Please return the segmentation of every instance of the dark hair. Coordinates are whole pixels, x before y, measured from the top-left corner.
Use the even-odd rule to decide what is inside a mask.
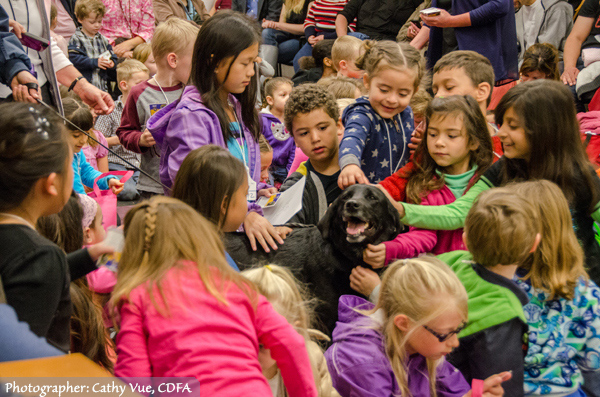
[[[474,51],[460,50],[462,51],[453,51],[441,57],[436,63],[433,69],[433,74],[437,73],[444,70],[449,70],[462,68],[464,72],[469,78],[475,87],[484,82],[490,84],[490,92],[487,101],[488,106],[490,102],[495,81],[494,69],[490,61],[484,56]]]
[[[444,171],[431,156],[427,147],[427,140],[430,120],[434,117],[462,116],[464,127],[466,131],[468,145],[475,143],[479,145],[471,154],[471,162],[477,165],[477,175],[482,175],[493,162],[493,150],[492,141],[487,127],[487,123],[475,99],[470,96],[456,95],[444,98],[434,98],[430,103],[426,111],[427,129],[413,157],[413,161],[416,167],[408,182],[406,190],[407,197],[414,203],[420,203],[426,193],[439,189],[444,185],[444,177],[437,177],[436,170]]]
[[[0,125],[2,129],[0,136],[0,212],[12,209],[19,206],[29,193],[38,180],[54,173],[61,173],[71,166],[67,162],[70,151],[70,145],[62,123],[51,111],[38,105],[19,103],[0,104]]]
[[[528,48],[523,55],[523,61],[519,71],[520,74],[529,73],[536,71],[538,71],[545,74],[547,79],[554,80],[559,80],[559,76],[560,76],[558,68],[559,58],[558,50],[552,45],[548,43],[536,43]]]
[[[581,141],[573,96],[569,89],[560,82],[543,79],[519,84],[511,89],[503,96],[495,110],[496,123],[501,126],[506,112],[512,108],[518,117],[530,147],[530,156],[529,161],[505,158],[502,174],[502,184],[517,180],[545,179],[558,184],[571,206],[575,201],[583,183],[591,195],[590,214],[597,199],[593,172]]]
[[[293,120],[300,113],[305,114],[309,113],[316,109],[322,109],[337,123],[339,119],[339,109],[333,96],[323,87],[313,83],[311,84],[303,84],[293,89],[287,102],[284,109],[284,121],[285,127],[293,136]]]
[[[72,123],[84,131],[90,131],[93,127],[93,116],[88,106],[80,101],[71,97],[67,97],[62,100],[63,108],[65,117]],[[70,124],[66,123],[67,130],[76,131],[76,129]]]
[[[257,22],[243,14],[229,10],[223,10],[213,16],[204,23],[195,43],[192,63],[191,82],[199,91],[204,104],[217,115],[225,142],[232,136],[229,125],[229,120],[219,95],[220,84],[218,82],[215,70],[220,62],[227,58],[231,57],[235,60],[241,52],[254,44],[261,44],[261,35]],[[232,94],[241,102],[241,121],[250,131],[257,142],[260,134],[260,122],[258,113],[255,106],[257,94],[258,78],[256,72],[245,91],[240,94]],[[224,78],[227,79],[231,68],[231,64]]]
[[[73,252],[82,248],[84,241],[84,237],[82,223],[83,211],[77,195],[74,190],[63,208],[59,213],[41,217],[37,220],[36,230],[42,235],[53,242],[67,253]]]
[[[227,216],[227,212],[222,216],[221,209],[223,204],[228,209],[230,201],[236,191],[242,184],[247,173],[244,164],[225,149],[216,145],[206,145],[190,152],[184,160],[176,176],[171,196],[178,199],[189,205],[202,215],[220,228]]]
[[[335,41],[334,39],[325,39],[320,41],[313,46],[312,52],[312,56],[315,62],[315,67],[323,68],[324,64],[324,58],[332,58],[332,48]]]

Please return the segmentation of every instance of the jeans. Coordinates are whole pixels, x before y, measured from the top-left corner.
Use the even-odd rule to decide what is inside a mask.
[[[122,192],[117,195],[117,199],[121,201],[133,201],[138,200],[140,196],[136,188],[139,177],[140,171],[135,171],[131,178],[125,183],[124,187]],[[128,169],[124,166],[120,164],[113,163],[109,163],[109,171],[127,171]]]
[[[297,53],[293,59],[293,65],[295,74],[300,69],[299,66],[299,59],[305,56],[312,56],[312,51],[313,47],[310,43],[306,43]]]
[[[357,32],[349,32],[348,35],[351,36],[356,37],[363,41],[370,38],[369,36],[363,33]]]
[[[278,62],[284,64],[291,64],[296,54],[300,49],[300,36],[273,29],[267,28],[262,31],[263,45],[269,45],[278,47]],[[271,66],[276,67],[276,64]]]

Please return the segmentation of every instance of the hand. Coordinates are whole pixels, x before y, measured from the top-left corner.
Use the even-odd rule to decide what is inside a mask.
[[[354,290],[368,297],[373,291],[381,282],[381,281],[377,273],[372,270],[359,266],[353,269],[350,276],[350,287]]]
[[[113,47],[113,50],[118,57],[125,57],[125,54],[133,50],[133,48],[129,42],[128,44],[128,40],[127,40]]]
[[[422,141],[422,134],[417,127],[416,127],[411,136],[411,140],[409,144],[407,145],[410,150],[410,152],[412,155]]]
[[[9,26],[12,30],[12,31],[20,40],[22,37],[22,33],[27,31],[25,29],[20,23],[17,22],[17,21],[9,19]]]
[[[502,396],[504,395],[504,391],[501,385],[504,382],[512,378],[512,372],[507,371],[497,374],[493,375],[487,378],[484,382],[483,397],[489,397]],[[472,392],[470,391],[462,397],[471,397]]]
[[[264,19],[263,19],[262,23],[262,27],[263,29],[267,28],[276,29],[278,30],[278,24],[277,22]]]
[[[270,188],[258,190],[258,197],[264,196],[265,197],[271,197],[272,195],[278,193],[277,188],[273,187]]]
[[[122,191],[124,187],[124,183],[120,182],[118,179],[114,178],[113,178],[108,181],[109,188],[112,190],[113,194],[117,195]]]
[[[383,186],[379,184],[375,185],[375,187],[376,187],[383,192],[394,207],[395,207],[399,214],[400,218],[403,218],[405,215],[405,211],[402,202],[397,202]]]
[[[385,265],[386,253],[386,245],[382,243],[377,245],[368,244],[367,248],[363,252],[363,261],[371,266],[375,269],[381,268]]]
[[[357,184],[370,184],[360,167],[354,164],[350,164],[342,170],[338,179],[338,185],[342,190],[352,185]]]
[[[244,223],[244,229],[249,239],[253,251],[257,250],[256,242],[260,243],[266,253],[270,252],[269,246],[275,250],[279,249],[275,241],[282,245],[284,242],[279,233],[268,220],[259,214],[251,210],[246,216]]]
[[[100,242],[100,243],[95,244],[88,247],[87,248],[88,254],[95,263],[102,255],[106,254],[110,254],[114,253],[114,248],[111,246],[104,244],[104,242]]]
[[[423,23],[430,27],[438,27],[442,28],[455,27],[453,17],[448,11],[442,9],[440,15],[436,16],[427,16],[423,14],[419,14]]]
[[[414,22],[410,22],[410,26],[408,27],[407,34],[407,38],[412,39],[418,34],[421,28],[421,27],[416,25]]]
[[[104,58],[98,58],[98,67],[103,70],[112,68],[114,65],[115,64],[111,61],[113,60],[108,60]]]
[[[26,102],[37,103],[36,99],[42,99],[41,93],[37,79],[28,71],[21,71],[14,76],[11,82],[11,88],[13,93],[13,97],[15,101],[20,102]],[[32,83],[38,84],[38,90],[30,89],[23,84]]]
[[[291,227],[283,226],[278,226],[274,228],[276,229],[276,230],[283,239],[287,239],[285,238],[292,233],[293,229],[289,228]]]
[[[73,90],[81,99],[85,103],[92,108],[99,115],[110,114],[114,109],[114,102],[109,94],[99,89],[84,79],[81,79],[75,86]]]
[[[575,67],[570,67],[566,69],[565,69],[562,75],[561,76],[561,81],[565,84],[571,86],[575,85],[577,81],[577,77],[580,71]]]
[[[140,137],[138,144],[141,147],[150,147],[154,145],[155,145],[156,141],[155,140],[147,128],[145,130]]]

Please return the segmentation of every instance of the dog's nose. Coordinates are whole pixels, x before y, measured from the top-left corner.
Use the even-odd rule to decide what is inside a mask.
[[[359,204],[357,201],[353,200],[347,200],[345,204],[345,209],[350,210],[356,210],[359,208]]]

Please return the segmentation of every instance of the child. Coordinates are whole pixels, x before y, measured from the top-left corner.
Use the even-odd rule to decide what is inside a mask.
[[[265,101],[268,106],[261,111],[262,125],[262,133],[270,145],[273,149],[273,162],[271,173],[275,187],[280,186],[286,178],[294,159],[295,147],[294,142],[289,133],[284,127],[282,122],[284,114],[284,106],[288,99],[293,87],[292,81],[286,78],[280,77],[265,80],[263,88]]]
[[[162,108],[179,99],[183,90],[183,86],[188,82],[190,74],[190,63],[195,39],[198,33],[198,28],[188,22],[175,18],[171,18],[156,28],[152,42],[152,52],[156,60],[157,72],[152,78],[132,88],[123,109],[121,123],[116,133],[121,143],[125,149],[141,154],[141,169],[159,181],[160,150],[147,128],[149,118]],[[152,195],[164,193],[163,187],[146,176],[142,174],[139,178],[137,189],[142,197],[146,198]]]
[[[109,172],[109,168],[107,155],[110,153],[108,151],[104,146],[108,146],[108,142],[102,133],[92,128],[89,133],[97,140],[88,137],[86,145],[82,149],[88,163],[95,169],[102,173],[106,173]]]
[[[332,58],[334,66],[337,71],[337,76],[341,76],[359,79],[362,79],[365,71],[356,66],[356,62],[360,55],[361,48],[363,43],[362,40],[350,35],[347,35],[337,38],[332,48]]]
[[[69,58],[74,65],[82,74],[86,79],[101,90],[108,91],[109,70],[114,73],[117,61],[117,57],[113,51],[109,41],[99,32],[106,9],[100,0],[77,0],[74,12],[77,19],[81,25],[69,40]]]
[[[522,306],[527,303],[527,298],[513,281],[518,266],[529,259],[538,246],[542,231],[531,199],[516,195],[512,189],[507,187],[489,191],[480,195],[470,211],[465,222],[464,242],[469,252],[457,251],[441,255],[440,259],[449,264],[466,288],[469,299],[469,321],[459,336],[461,345],[448,359],[460,370],[468,381],[474,378],[483,378],[504,370],[513,370],[513,378],[503,386],[508,396],[523,396],[523,381],[524,335],[528,332]]]
[[[395,262],[384,273],[380,296],[376,306],[359,297],[348,295],[340,297],[339,319],[333,334],[333,344],[325,353],[334,388],[343,396],[389,396],[393,395],[412,396],[470,396],[470,389],[462,374],[443,358],[459,345],[457,334],[463,329],[467,316],[467,296],[464,288],[456,276],[445,264],[434,258],[425,257]],[[485,395],[502,395],[501,382],[511,377],[509,373],[502,373],[487,379],[484,384]]]
[[[130,92],[133,87],[149,79],[149,70],[141,62],[129,59],[120,63],[117,67],[117,75],[118,87],[122,94],[115,102],[115,109],[110,115],[100,115],[96,122],[95,128],[101,132],[105,136],[109,146],[114,152],[128,161],[136,167],[140,167],[140,155],[124,148],[121,144],[117,135],[117,130],[121,124],[121,117]],[[136,170],[131,178],[125,184],[123,191],[117,196],[118,200],[129,201],[138,200],[139,194],[136,188],[140,173]],[[112,153],[108,153],[108,167],[110,171],[131,170],[131,166]]]
[[[255,68],[261,36],[254,21],[242,14],[224,10],[208,20],[200,30],[193,53],[191,84],[186,87],[180,99],[156,114],[148,123],[148,127],[162,152],[160,160],[160,177],[163,184],[168,187],[172,185],[183,160],[192,150],[208,144],[215,144],[227,149],[244,164],[247,171],[249,187],[247,196],[251,210],[243,223],[253,248],[256,248],[256,237],[267,252],[277,248],[276,241],[282,244],[283,240],[269,222],[257,212],[259,207],[254,203],[259,196],[269,196],[277,191],[272,187],[260,182],[260,154],[258,140],[260,133],[259,116],[255,106],[257,83]]]
[[[453,202],[467,191],[491,165],[493,156],[491,140],[486,127],[486,122],[475,100],[469,96],[451,96],[446,98],[437,98],[432,101],[426,112],[427,127],[424,137],[414,155],[415,171],[411,174],[407,187],[407,197],[411,202],[423,205],[441,205]],[[396,259],[412,258],[424,253],[440,254],[465,248],[462,241],[462,228],[451,231],[439,231],[413,228],[407,233],[400,234],[394,240],[375,245],[369,245],[364,252],[364,262],[375,268],[381,268]]]
[[[270,176],[269,172],[273,159],[273,148],[269,144],[269,143],[263,135],[259,139],[259,144],[261,159],[261,170],[260,181],[264,183],[269,183]],[[281,184],[274,187],[279,188]]]
[[[332,202],[342,193],[337,183],[340,172],[338,161],[338,129],[342,128],[337,105],[333,97],[321,86],[314,84],[305,84],[294,88],[286,105],[284,119],[286,127],[291,133],[297,146],[308,158],[304,167],[288,177],[280,190],[285,191],[303,178],[306,178],[302,201],[302,209],[288,221],[291,222],[316,225],[323,216]]]
[[[314,64],[308,70],[301,69],[296,72],[292,78],[292,80],[295,86],[309,82],[317,82],[319,79],[333,76],[337,73],[331,57],[331,52],[334,42],[333,38],[328,40],[321,40],[313,46],[312,53],[312,57],[314,60]]]
[[[366,92],[361,80],[345,77],[336,76],[334,77],[329,77],[320,79],[317,84],[324,87],[333,95],[336,100],[346,98],[356,99],[365,94]]]
[[[357,67],[365,70],[364,83],[369,93],[368,97],[359,99],[345,110],[342,119],[345,129],[344,137],[340,145],[340,155],[339,162],[341,170],[338,185],[343,189],[356,183],[380,182],[400,169],[409,160],[409,151],[407,145],[410,141],[414,126],[412,111],[409,106],[410,99],[418,87],[423,73],[423,60],[419,52],[405,43],[400,44],[389,41],[375,42],[367,40],[363,43],[364,54],[357,60]]]
[[[152,53],[152,48],[151,43],[142,43],[137,46],[133,51],[133,59],[137,60],[141,62],[148,68],[148,73],[152,78],[157,72],[156,62]]]
[[[313,319],[310,304],[307,298],[307,293],[288,269],[272,264],[243,271],[242,275],[254,283],[259,293],[267,298],[280,315],[285,317],[289,324],[293,325],[297,332],[304,337],[318,392],[319,397],[340,396],[333,387],[323,352],[317,343],[310,339],[318,336],[321,340],[329,341],[328,337],[319,331],[310,328]],[[269,350],[262,348],[259,354],[259,358],[264,375],[267,379],[275,397],[286,397],[288,394],[282,382],[281,375],[276,362],[271,358]]]
[[[146,376],[172,377],[193,375],[200,381],[200,395],[239,396],[242,389],[246,395],[261,396],[269,395],[271,389],[262,374],[258,358],[260,344],[270,350],[278,365],[290,396],[317,396],[316,390],[303,338],[272,307],[265,298],[259,295],[251,284],[227,265],[223,245],[213,225],[189,206],[176,199],[158,196],[137,205],[128,212],[124,223],[125,245],[119,265],[116,284],[112,300],[120,315],[120,330],[117,336],[117,361],[114,374],[119,377]]]
[[[467,212],[473,201],[482,191],[517,180],[544,179],[557,183],[569,201],[576,233],[585,253],[587,267],[592,280],[600,282],[600,247],[594,238],[593,221],[600,221],[598,198],[600,194],[600,182],[590,165],[582,145],[571,93],[562,83],[548,80],[537,80],[518,85],[509,91],[501,100],[496,110],[496,122],[500,125],[499,136],[504,146],[504,157],[492,165],[481,178],[465,195],[448,205],[423,207],[401,203],[394,203],[399,211],[403,223],[421,228],[450,230],[462,227]]]
[[[73,151],[73,158],[72,165],[74,173],[73,184],[73,188],[77,193],[86,194],[84,187],[93,188],[94,182],[102,173],[94,169],[87,161],[85,156],[82,152],[82,148],[87,144],[89,137],[68,123],[67,130],[69,130],[70,140]],[[63,101],[63,108],[65,117],[72,123],[84,131],[92,132],[93,124],[93,116],[88,107],[84,104],[72,98],[65,98]],[[114,194],[120,193],[123,189],[123,184],[114,176],[108,176],[97,180],[98,187],[102,190],[106,190],[110,188]]]

